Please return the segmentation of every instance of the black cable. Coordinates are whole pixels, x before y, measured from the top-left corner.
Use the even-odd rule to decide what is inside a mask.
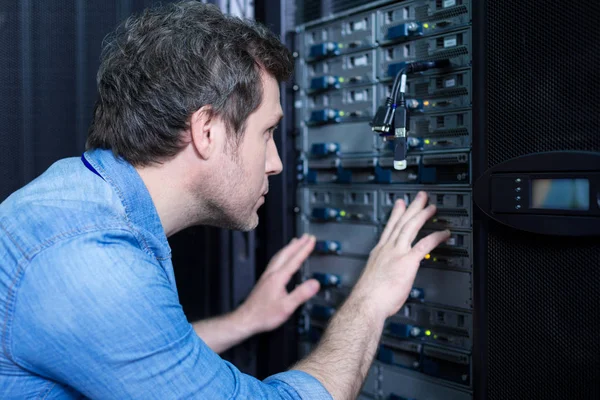
[[[449,66],[450,64],[449,60],[443,59],[444,60],[432,61],[427,61],[407,63],[397,74],[394,80],[392,91],[392,99],[396,101],[400,87],[399,83],[403,72],[406,76],[411,73],[420,72],[426,71],[433,68],[444,68]]]
[[[433,68],[445,66],[449,64],[448,60],[432,61],[406,63],[396,75],[393,82],[390,96],[386,98],[384,105],[380,106],[370,124],[373,131],[378,132],[384,136],[390,135],[390,131],[393,130],[395,115],[401,116],[406,114],[405,110],[406,106],[405,99],[405,90],[400,90],[406,83],[406,75],[409,73],[424,71]],[[406,125],[406,118],[404,117],[401,122],[401,128],[405,129]]]
[[[431,68],[443,67],[449,65],[449,60],[442,60],[440,61],[418,62],[406,64],[396,75],[392,89],[392,96],[394,108],[393,112],[394,116],[392,124],[395,139],[394,154],[394,169],[404,170],[407,167],[406,160],[408,149],[407,114],[405,99],[406,81],[406,74],[411,73],[425,71]]]

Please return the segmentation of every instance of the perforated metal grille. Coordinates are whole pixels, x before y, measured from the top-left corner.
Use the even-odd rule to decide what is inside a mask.
[[[458,209],[454,210],[450,209],[441,209],[436,212],[437,215],[454,216],[468,216],[468,212],[466,210],[462,209]]]
[[[431,132],[431,136],[468,136],[469,133],[467,128],[456,128],[454,129],[438,129]]]
[[[431,96],[434,97],[444,97],[459,96],[468,95],[468,91],[467,88],[461,87],[463,88],[446,89],[438,90]]]
[[[600,150],[598,95],[600,91],[600,75],[598,66],[600,62],[598,18],[600,14],[600,3],[595,0],[554,2],[546,3],[507,0],[503,1],[487,1],[487,84],[488,168],[505,160],[529,153],[559,150]]]
[[[499,228],[488,235],[488,305],[487,310],[488,326],[488,396],[489,400],[524,399],[600,399],[600,342],[598,338],[598,312],[600,305],[599,289],[600,275],[600,242],[596,239],[569,239],[525,234],[506,228]]]
[[[458,46],[454,48],[446,50],[441,50],[429,55],[430,46],[428,41],[422,41],[417,43],[417,59],[425,61],[433,61],[438,60],[449,59],[463,55],[468,55],[468,48],[465,46]]]
[[[429,155],[423,158],[423,165],[450,165],[460,163],[468,163],[468,157],[464,152],[459,154],[439,155]]]
[[[458,6],[447,9],[442,9],[438,11],[434,12],[430,14],[430,7],[428,5],[424,6],[416,7],[416,16],[417,20],[422,21],[429,21],[443,19],[447,19],[455,17],[464,14],[468,13],[468,8],[463,5]],[[441,9],[441,4],[437,6]]]
[[[596,238],[587,239],[541,236],[526,234],[507,228],[494,227],[488,237],[486,272],[487,302],[487,398],[491,400],[520,399],[600,399],[600,346],[597,337],[600,300],[600,241]],[[600,83],[597,21],[600,11],[599,2],[593,1],[539,3],[509,0],[487,2],[486,52],[487,167],[491,167],[512,158],[535,152],[566,150],[600,151],[600,116],[597,105]]]

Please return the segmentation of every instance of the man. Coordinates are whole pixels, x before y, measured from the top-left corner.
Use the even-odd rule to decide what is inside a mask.
[[[72,398],[215,399],[246,398],[283,399],[348,399],[356,397],[371,363],[387,316],[394,314],[406,300],[422,257],[447,238],[449,232],[435,232],[410,248],[421,226],[436,212],[433,206],[425,207],[427,199],[422,192],[407,209],[402,201],[397,203],[385,229],[352,293],[334,316],[317,349],[290,370],[260,381],[242,373],[216,355],[254,333],[277,327],[319,289],[312,279],[288,294],[285,285],[314,247],[314,237],[297,238],[273,258],[247,302],[232,314],[190,326],[178,301],[167,237],[187,227],[202,224],[244,230],[256,228],[258,211],[268,190],[268,177],[283,169],[271,134],[281,117],[278,82],[290,77],[293,63],[288,50],[265,28],[222,15],[216,8],[195,2],[184,2],[149,11],[129,21],[107,42],[98,76],[99,95],[84,157],[58,161],[36,180],[11,196],[0,207],[0,315],[1,321],[0,398],[68,399]]]

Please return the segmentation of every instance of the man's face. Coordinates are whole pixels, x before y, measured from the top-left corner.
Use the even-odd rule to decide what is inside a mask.
[[[246,128],[239,146],[234,150],[235,144],[227,143],[219,156],[218,171],[214,178],[218,181],[209,195],[213,203],[211,208],[215,211],[214,224],[221,227],[246,231],[254,229],[258,223],[257,209],[265,202],[264,197],[268,190],[268,176],[282,172],[282,166],[273,137],[273,131],[283,115],[280,103],[279,85],[275,79],[267,74],[262,74],[263,93],[261,105],[247,118]]]

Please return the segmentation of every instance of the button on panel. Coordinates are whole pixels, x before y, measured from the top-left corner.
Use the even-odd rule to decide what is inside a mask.
[[[500,174],[491,178],[491,193],[492,211],[496,213],[519,213],[526,212],[529,204],[529,194],[527,188],[529,184],[529,178],[524,176],[516,177],[515,174]]]

